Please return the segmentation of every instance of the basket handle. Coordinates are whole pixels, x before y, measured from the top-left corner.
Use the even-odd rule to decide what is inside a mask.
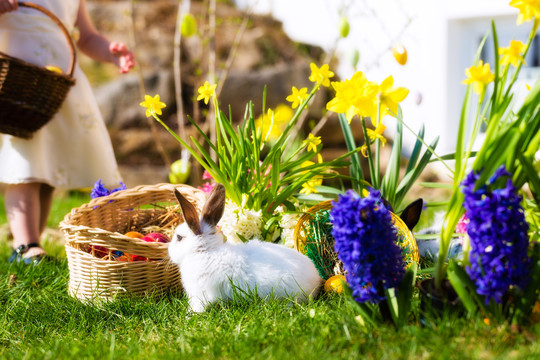
[[[68,31],[61,21],[50,11],[36,4],[30,2],[18,1],[18,5],[24,7],[32,8],[37,10],[43,13],[52,19],[58,26],[62,31],[67,40],[70,47],[71,60],[68,73],[71,78],[73,75],[76,59],[76,54],[73,42],[70,35]]]

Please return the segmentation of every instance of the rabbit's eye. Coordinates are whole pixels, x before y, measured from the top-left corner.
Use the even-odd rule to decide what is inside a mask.
[[[179,242],[183,240],[183,236],[177,234],[176,237],[176,239],[174,239],[178,242]]]

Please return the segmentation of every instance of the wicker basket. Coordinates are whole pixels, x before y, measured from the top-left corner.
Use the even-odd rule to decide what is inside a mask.
[[[61,74],[29,63],[1,52],[0,55],[0,132],[27,139],[31,138],[33,134],[48,122],[59,109],[66,97],[69,90],[75,83],[73,75],[76,59],[76,55],[73,43],[67,30],[58,18],[48,10],[36,4],[25,2],[18,2],[19,6],[33,8],[49,16],[60,28],[64,34],[70,47],[71,61],[67,74]]]
[[[328,278],[333,275],[343,274],[343,264],[337,259],[337,255],[333,249],[334,239],[327,229],[331,228],[331,223],[325,228],[315,230],[308,228],[316,217],[324,211],[329,211],[332,207],[332,201],[328,200],[320,203],[310,208],[299,218],[293,234],[296,249],[306,254],[308,241],[315,242],[317,255],[323,263],[317,266],[323,278]],[[397,243],[403,250],[406,264],[419,261],[419,252],[416,240],[411,232],[401,218],[391,212],[393,223],[397,231],[398,239]],[[317,230],[317,233],[312,240],[310,234]]]
[[[73,209],[60,224],[60,228],[64,235],[70,275],[69,286],[69,295],[84,300],[109,299],[125,294],[143,295],[149,293],[159,293],[168,290],[181,288],[180,277],[178,267],[168,261],[168,243],[152,243],[122,235],[129,231],[138,231],[147,226],[172,229],[181,223],[178,204],[173,192],[175,188],[180,192],[201,211],[206,198],[206,193],[190,186],[184,185],[159,184],[135,187],[131,189],[115,192],[108,196],[96,198],[78,208]],[[146,261],[121,262],[113,258],[114,251],[145,257]],[[105,248],[109,255],[102,258],[97,257],[95,252],[96,246]]]

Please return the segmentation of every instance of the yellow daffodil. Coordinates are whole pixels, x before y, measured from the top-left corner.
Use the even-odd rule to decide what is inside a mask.
[[[516,68],[521,62],[525,63],[524,59],[522,55],[526,48],[526,44],[520,41],[511,40],[509,47],[504,48],[500,48],[499,53],[501,56],[501,65],[505,66],[511,64]]]
[[[349,80],[345,80],[341,82],[332,82],[332,85],[336,92],[335,97],[327,103],[326,108],[331,111],[338,113],[344,113],[349,123],[355,115],[364,116],[372,116],[376,113],[377,105],[377,95],[379,91],[379,86],[375,83],[368,81],[363,72],[356,72]]]
[[[300,193],[308,195],[312,193],[316,193],[319,191],[314,187],[322,184],[322,180],[321,179],[321,184],[315,183],[315,181],[313,179],[302,184],[302,188],[300,191]]]
[[[330,80],[328,79],[333,78],[334,74],[333,72],[329,70],[329,65],[327,64],[322,65],[319,69],[314,63],[313,63],[310,64],[311,71],[311,75],[309,76],[309,80],[316,83],[321,84],[321,85],[326,87],[330,86]]]
[[[318,186],[322,185],[323,180],[322,176],[318,175],[316,176],[302,184],[302,188],[300,191],[300,193],[308,195],[312,193],[317,193],[316,186]],[[314,162],[310,161],[306,161],[301,164],[301,168],[303,168],[311,166],[315,164]],[[318,163],[322,163],[323,160],[321,155],[319,154],[317,155]],[[308,170],[301,172],[304,174],[310,171]]]
[[[318,145],[320,145],[322,141],[320,136],[318,137],[315,136],[311,133],[310,133],[307,139],[303,141],[302,146],[306,146],[308,152],[311,151],[317,153],[317,149]]]
[[[213,95],[214,97],[214,92],[217,86],[216,84],[210,85],[208,81],[204,81],[206,82],[202,85],[204,86],[199,87],[198,92],[199,94],[197,98],[197,101],[204,99],[205,104],[208,104],[209,100]]]
[[[297,108],[300,104],[304,102],[308,96],[307,89],[306,87],[302,88],[299,91],[294,85],[292,88],[292,94],[287,97],[286,100],[293,103],[291,105],[293,109]]]
[[[491,72],[489,63],[484,64],[482,60],[480,60],[477,66],[472,66],[464,71],[467,75],[467,79],[463,80],[462,84],[473,84],[474,91],[478,94],[483,94],[485,88],[488,84],[494,80],[495,75]]]
[[[372,142],[378,139],[380,140],[383,145],[383,147],[386,142],[386,138],[384,138],[383,133],[386,128],[382,123],[379,123],[377,127],[373,130],[368,128],[367,130],[367,134],[369,138]]]
[[[257,129],[261,129],[262,135],[263,140],[268,139],[266,140],[274,141],[280,136],[294,115],[292,109],[288,106],[283,104],[279,104],[275,110],[268,109],[267,114],[263,116],[259,116],[255,121],[255,125]]]
[[[517,20],[517,26],[527,21],[540,19],[540,0],[511,0],[509,5],[516,8],[520,10]]]
[[[153,97],[149,95],[145,95],[145,100],[139,104],[141,106],[146,108],[146,116],[149,117],[153,115],[154,113],[158,115],[162,115],[162,113],[161,109],[167,106],[166,105],[166,104],[160,101],[160,96],[157,94]]]
[[[409,92],[409,90],[403,87],[393,87],[393,77],[389,76],[380,84],[380,88],[378,98],[380,102],[381,112],[381,118],[388,114],[392,116],[396,116],[398,111],[398,104],[406,98]],[[373,122],[376,117],[372,117],[372,122]]]

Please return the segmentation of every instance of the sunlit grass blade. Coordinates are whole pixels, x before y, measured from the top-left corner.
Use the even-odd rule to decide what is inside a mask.
[[[407,173],[416,167],[416,163],[420,155],[421,150],[423,143],[422,145],[421,139],[423,140],[424,138],[425,128],[424,124],[422,124],[420,129],[418,132],[418,138],[416,139],[414,148],[408,161],[408,164],[406,169],[406,173]]]
[[[364,179],[364,175],[362,169],[359,157],[357,153],[352,153],[351,156],[350,174],[353,180],[353,188],[360,191],[363,187],[356,179]],[[338,114],[339,121],[342,129],[346,146],[349,152],[353,151],[357,148],[356,143],[349,124],[344,114]]]

